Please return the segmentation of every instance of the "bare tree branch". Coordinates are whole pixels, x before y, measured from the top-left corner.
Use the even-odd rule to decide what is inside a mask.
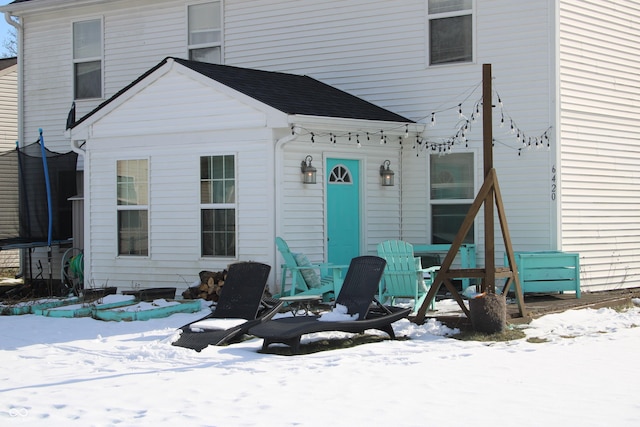
[[[5,37],[2,41],[2,47],[4,48],[4,52],[0,52],[0,58],[17,57],[18,50],[17,47],[17,33],[15,28],[10,28],[7,32]]]

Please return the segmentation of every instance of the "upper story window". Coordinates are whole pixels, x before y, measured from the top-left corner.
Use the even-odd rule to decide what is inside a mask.
[[[217,1],[191,5],[188,8],[188,39],[189,59],[202,62],[220,64],[222,61],[222,17],[221,2]]]
[[[473,58],[473,27],[472,12],[473,0],[428,0],[429,65],[465,62],[471,62]]]
[[[92,20],[73,22],[73,64],[74,86],[74,99],[102,98],[102,57],[103,53],[102,40],[102,23],[101,19],[96,19]]]

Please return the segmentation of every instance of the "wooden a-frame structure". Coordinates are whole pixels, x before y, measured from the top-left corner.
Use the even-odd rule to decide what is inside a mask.
[[[469,319],[471,315],[460,294],[452,283],[452,278],[481,278],[481,293],[495,293],[495,279],[507,279],[501,294],[506,295],[512,282],[515,284],[515,291],[521,317],[526,317],[528,314],[524,305],[524,300],[516,265],[514,252],[512,246],[496,172],[493,165],[492,101],[491,64],[483,64],[483,146],[484,182],[469,210],[445,258],[423,303],[417,313],[414,322],[419,324],[423,323],[427,309],[435,297],[441,285],[444,284]],[[485,268],[462,269],[452,270],[451,266],[483,203],[484,211],[485,231],[484,235],[485,249]],[[510,267],[495,267],[494,212],[494,202],[499,219],[508,261]]]

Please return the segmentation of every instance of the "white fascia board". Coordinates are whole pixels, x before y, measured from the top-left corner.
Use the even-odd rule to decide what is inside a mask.
[[[38,1],[30,1],[4,5],[5,6],[0,6],[0,12],[8,12],[14,16],[18,16],[22,12],[40,12],[54,10],[59,10],[67,8],[75,8],[79,6],[104,3],[109,3],[109,0],[40,0]]]
[[[324,117],[320,116],[297,115],[288,115],[289,127],[301,127],[315,130],[328,131],[366,132],[373,133],[383,130],[385,134],[392,135],[404,135],[407,131],[411,134],[422,134],[426,126],[422,123],[383,121],[345,118]]]

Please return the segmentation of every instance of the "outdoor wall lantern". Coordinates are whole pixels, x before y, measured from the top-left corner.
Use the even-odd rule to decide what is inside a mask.
[[[312,166],[312,155],[307,155],[305,159],[301,163],[301,169],[303,176],[303,184],[316,184],[316,172],[317,172],[316,168]]]
[[[382,178],[382,186],[394,186],[394,172],[389,168],[390,162],[389,160],[385,160],[381,166],[380,167],[380,174]]]

